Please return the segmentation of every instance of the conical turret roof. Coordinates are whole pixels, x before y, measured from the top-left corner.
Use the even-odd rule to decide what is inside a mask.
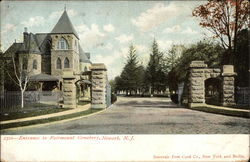
[[[55,26],[51,32],[53,34],[74,34],[79,40],[79,37],[72,24],[70,20],[66,11],[67,10],[65,10]]]

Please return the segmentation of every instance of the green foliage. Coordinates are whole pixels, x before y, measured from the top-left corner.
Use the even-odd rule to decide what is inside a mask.
[[[150,59],[147,66],[146,70],[145,79],[145,83],[152,88],[151,94],[155,92],[156,91],[165,91],[167,82],[167,77],[165,69],[165,63],[163,57],[163,53],[159,51],[157,42],[154,39],[152,47],[152,51],[150,55]]]
[[[249,30],[247,29],[243,29],[245,30],[240,31],[238,37],[238,42],[236,48],[236,54],[234,60],[235,60],[234,67],[235,65],[235,70],[237,74],[236,79],[236,86],[243,87],[248,87],[249,85],[249,68],[250,70],[249,63]]]
[[[168,72],[170,71],[178,64],[179,58],[181,55],[181,54],[185,48],[185,46],[183,45],[172,45],[171,49],[167,52],[167,56],[164,58],[165,68]]]
[[[213,43],[209,41],[204,40],[193,44],[189,47],[185,48],[182,52],[181,56],[178,60],[178,62],[174,68],[169,72],[168,76],[170,84],[170,89],[175,90],[177,89],[177,84],[183,81],[185,81],[185,79],[188,69],[189,66],[192,61],[197,60],[204,61],[208,66],[209,67],[218,67],[220,64],[221,60],[221,56],[224,51],[224,49],[218,44]]]
[[[117,96],[116,95],[112,93],[111,96],[111,102],[112,104],[117,101]]]
[[[132,45],[131,44],[129,51],[129,53],[127,59],[127,63],[126,63],[120,76],[115,78],[116,87],[114,88],[117,90],[125,90],[130,92],[130,95],[132,92],[137,93],[135,92],[143,86],[144,70],[143,66],[139,65],[138,59],[136,53],[135,47]]]
[[[109,84],[111,88],[111,93],[114,93],[115,91],[115,85],[116,87],[115,82],[113,79],[109,81]]]

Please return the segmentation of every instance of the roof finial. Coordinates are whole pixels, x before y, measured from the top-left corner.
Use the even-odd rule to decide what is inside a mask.
[[[64,10],[65,12],[66,10],[66,5],[65,3]]]

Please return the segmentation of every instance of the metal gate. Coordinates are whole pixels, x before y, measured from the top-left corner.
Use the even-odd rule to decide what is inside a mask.
[[[111,104],[111,87],[109,83],[107,83],[106,86],[106,104],[108,108]]]

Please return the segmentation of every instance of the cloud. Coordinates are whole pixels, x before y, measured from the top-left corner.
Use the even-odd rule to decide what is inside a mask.
[[[129,47],[122,47],[119,52],[119,55],[124,58],[128,58],[127,57],[129,53]]]
[[[165,33],[171,33],[180,31],[181,29],[180,25],[175,25],[175,26],[167,28],[164,28],[166,29],[162,32]]]
[[[49,19],[59,19],[59,18],[63,13],[63,11],[56,11],[52,12],[49,16]],[[67,11],[67,12],[70,17],[74,17],[74,16],[78,15],[78,12],[72,9],[68,10]]]
[[[189,27],[185,30],[181,32],[183,33],[181,34],[190,34],[190,35],[194,34],[198,34],[198,32],[194,30]]]
[[[172,3],[168,4],[170,5],[165,5],[162,3],[157,3],[153,8],[149,9],[145,12],[141,13],[137,18],[132,18],[131,21],[140,31],[145,32],[152,29],[165,22],[169,19],[173,17],[176,17],[180,12],[180,7]]]
[[[106,66],[108,70],[108,75],[109,79],[112,79],[120,74],[122,70],[123,66],[120,66],[119,62],[122,60],[124,60],[124,57],[126,57],[128,52],[128,47],[124,47],[126,48],[122,48],[119,50],[115,50],[109,55],[105,55],[105,56],[102,54],[96,54],[92,60],[96,63],[104,63]],[[116,64],[118,63],[118,65]]]
[[[78,14],[78,12],[72,9],[68,10],[67,12],[70,17],[77,16]]]
[[[109,50],[113,49],[113,45],[110,43],[109,43],[105,45],[104,48]]]
[[[102,54],[99,54],[95,56],[94,61],[94,62],[99,63],[103,63],[107,66],[112,65],[110,64],[114,63],[115,59],[117,58],[116,55],[110,55],[106,56],[108,55],[103,56]]]
[[[149,50],[147,46],[143,45],[135,45],[135,47],[138,53],[144,53],[149,51],[147,50]]]
[[[2,34],[9,32],[12,32],[16,30],[16,26],[17,25],[11,24],[7,23],[9,24],[5,24],[2,31]]]
[[[124,34],[121,35],[115,38],[117,40],[121,43],[126,43],[132,41],[134,39],[133,34],[128,35]]]
[[[170,49],[173,43],[173,41],[171,40],[158,40],[157,42],[159,46],[159,49],[164,52]]]
[[[107,32],[114,32],[115,29],[113,25],[112,24],[108,24],[103,26],[103,30]]]
[[[106,43],[108,44],[101,44],[101,46],[99,48],[103,50],[112,50],[113,49],[113,45],[110,43]]]
[[[37,16],[29,18],[29,20],[21,22],[21,24],[27,27],[37,26],[42,25],[46,22],[45,21],[44,17],[40,16]]]
[[[91,48],[103,45],[103,43],[102,42],[106,35],[106,34],[101,32],[99,29],[98,25],[94,24],[93,24],[89,27],[83,24],[80,25],[76,27],[76,28],[79,34],[79,35],[81,42],[85,42],[82,45],[82,47],[87,48]]]

